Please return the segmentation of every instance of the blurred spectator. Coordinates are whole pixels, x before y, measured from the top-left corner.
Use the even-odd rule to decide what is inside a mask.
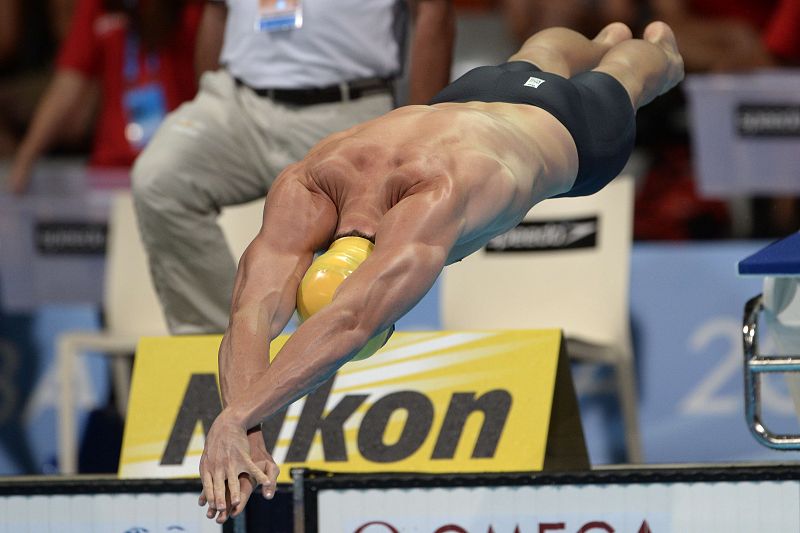
[[[456,14],[455,20],[456,24],[454,54],[451,72],[451,79],[456,79],[474,68],[486,65],[502,63],[519,49],[519,44],[514,41],[508,29],[502,7],[502,0],[453,0]]]
[[[393,105],[393,85],[403,68],[406,6],[411,7],[411,36],[408,53],[409,103],[424,104],[448,83],[453,35],[453,14],[450,0],[417,0],[405,3],[394,0],[303,0],[301,19],[297,19],[298,5],[290,3],[289,15],[268,1],[218,0],[207,2],[198,44],[198,71],[205,69],[196,99],[170,115],[135,165],[132,183],[140,231],[148,254],[154,282],[172,334],[218,333],[226,329],[237,264],[216,221],[221,208],[263,198],[277,176],[324,137],[390,111]]]
[[[129,166],[152,135],[166,113],[194,95],[196,88],[193,64],[194,42],[202,6],[191,0],[176,0],[168,2],[156,0],[131,1],[121,0],[78,0],[68,33],[59,53],[56,72],[36,110],[33,120],[18,150],[10,172],[9,183],[12,190],[19,193],[26,189],[34,162],[59,136],[63,128],[73,120],[82,98],[96,79],[99,85],[101,102],[96,124],[90,162],[93,166]],[[65,0],[60,0],[53,5],[64,6]]]
[[[687,71],[708,72],[725,72],[742,71],[785,64],[797,65],[800,61],[800,0],[651,0],[654,18],[663,20],[672,26],[680,44]]]
[[[0,64],[5,64],[9,59],[15,50],[18,38],[19,12],[20,6],[18,1],[14,0],[4,0],[0,2]]]
[[[593,37],[608,23],[618,21],[634,26],[637,0],[597,0],[593,1],[581,0],[500,0],[505,13],[507,24],[517,43],[521,43],[534,33],[548,27],[563,26]]]
[[[77,0],[47,0],[49,14],[50,16],[50,27],[58,43],[64,42],[69,32],[71,22]]]
[[[0,0],[0,157],[12,155],[33,113],[36,103],[46,87],[49,78],[50,66],[59,37],[57,23],[60,11],[71,9],[72,0]]]
[[[495,9],[500,0],[453,0],[453,4],[457,12],[458,11],[486,11]]]
[[[666,21],[675,31],[688,72],[736,72],[768,67],[800,64],[800,0],[650,0],[651,17]],[[637,197],[635,236],[639,239],[718,238],[730,236],[730,225],[725,203],[698,198],[691,166],[685,115],[686,111],[682,91],[674,90],[638,117],[639,142],[650,149],[653,159],[650,172],[646,177]],[[749,237],[767,237],[783,235],[796,230],[800,224],[800,212],[797,200],[793,198],[755,199],[753,206],[753,223]]]

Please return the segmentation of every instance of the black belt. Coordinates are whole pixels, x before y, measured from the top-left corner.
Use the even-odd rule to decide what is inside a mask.
[[[306,106],[318,104],[354,100],[372,94],[392,92],[393,86],[392,80],[379,78],[372,78],[356,80],[326,87],[295,89],[271,88],[252,88],[238,78],[236,80],[237,85],[249,87],[255,93],[260,96],[269,98],[277,102],[301,106]]]

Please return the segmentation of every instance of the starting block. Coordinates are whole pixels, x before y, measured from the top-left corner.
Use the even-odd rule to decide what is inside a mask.
[[[745,306],[743,326],[745,389],[745,413],[749,428],[759,442],[771,448],[787,450],[800,450],[800,434],[786,435],[773,433],[764,424],[761,417],[760,386],[760,375],[767,372],[788,373],[786,377],[798,412],[800,414],[800,337],[800,232],[775,242],[740,262],[738,267],[740,275],[757,275],[765,277],[763,292],[749,300]],[[758,347],[759,318],[761,314],[781,353],[777,355],[760,355]]]

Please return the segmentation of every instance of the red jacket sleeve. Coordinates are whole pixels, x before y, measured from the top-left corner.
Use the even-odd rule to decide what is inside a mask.
[[[792,64],[800,64],[800,0],[781,0],[774,12],[764,33],[764,42],[768,49],[777,57]]]
[[[60,49],[57,61],[57,66],[59,70],[63,69],[76,70],[88,76],[94,75],[98,67],[98,45],[96,41],[95,24],[101,13],[101,0],[78,0],[70,25],[70,29]]]

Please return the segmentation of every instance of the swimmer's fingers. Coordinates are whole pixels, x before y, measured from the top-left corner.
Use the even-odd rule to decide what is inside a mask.
[[[231,508],[237,507],[240,503],[240,493],[239,472],[236,472],[232,465],[229,464],[227,474],[227,483]]]
[[[245,473],[239,474],[240,502],[237,506],[233,505],[230,514],[231,517],[235,517],[243,511],[255,487],[251,477]]]
[[[277,487],[277,480],[280,470],[276,463],[271,458],[267,461],[266,468],[266,476],[265,474],[266,481],[262,481],[262,487],[261,491],[264,498],[268,500],[274,497]]]
[[[247,460],[247,470],[253,480],[254,486],[263,485],[268,485],[270,481],[266,473],[258,467],[252,460]]]
[[[206,517],[212,520],[216,514],[216,509],[214,505],[213,486],[213,479],[209,471],[201,466],[201,477],[203,485],[203,492],[200,497],[199,502],[201,506],[207,503],[208,507]]]
[[[229,518],[240,503],[240,495],[239,480],[232,466],[228,464],[228,469],[225,475],[225,480],[222,485],[226,487],[224,491],[224,506],[218,509],[219,513],[216,518],[216,523],[223,524]],[[216,484],[215,486],[215,495],[216,493]],[[219,500],[216,504],[219,505]]]
[[[253,482],[253,490],[260,484],[262,485],[261,494],[267,499],[271,499],[274,495],[276,488],[277,478],[280,471],[271,454],[266,450],[264,440],[260,430],[258,431],[251,431],[248,435],[251,453],[252,469],[250,481]]]
[[[225,522],[227,505],[226,498],[226,493],[225,472],[222,468],[217,468],[212,475],[213,489],[214,507],[219,513],[216,520],[219,523]]]

